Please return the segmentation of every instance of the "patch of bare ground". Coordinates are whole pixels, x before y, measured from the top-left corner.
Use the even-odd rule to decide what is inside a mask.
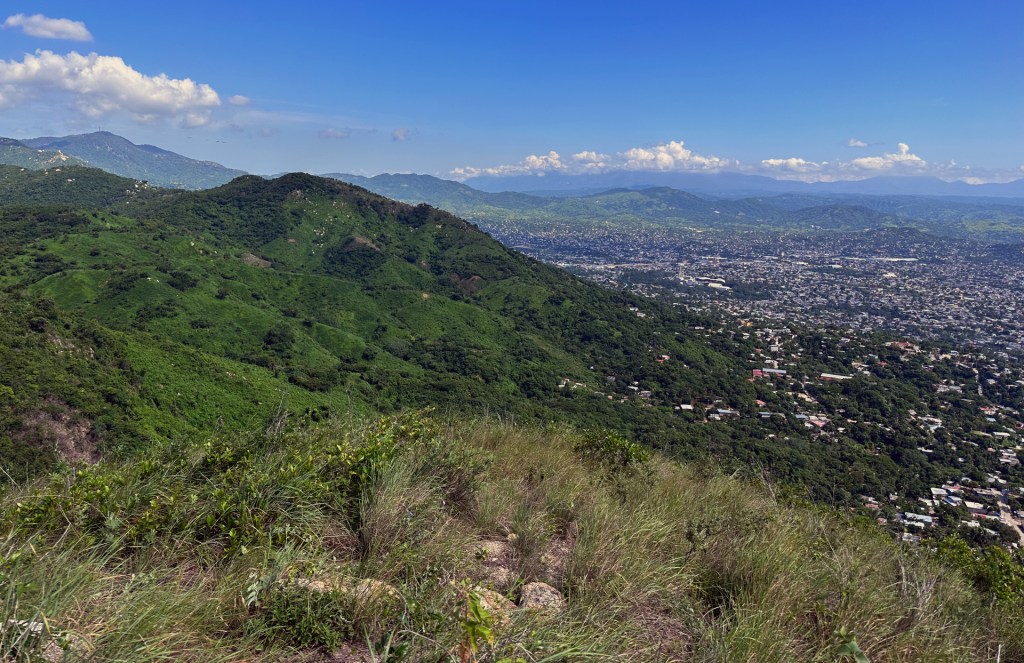
[[[673,663],[686,660],[687,649],[691,640],[690,632],[681,620],[650,605],[639,605],[630,621],[633,626],[630,630],[640,635],[636,639],[644,648],[641,653],[644,659],[662,661],[666,663]]]
[[[98,462],[101,456],[98,447],[98,436],[94,430],[91,422],[76,410],[65,404],[53,401],[46,401],[43,408],[31,411],[23,416],[21,429],[14,436],[15,440],[41,448],[51,448],[62,459],[71,464],[82,463],[92,464]]]
[[[553,539],[540,557],[541,571],[541,579],[557,587],[562,587],[569,561],[576,544],[577,532],[572,528],[561,537]]]
[[[329,652],[312,651],[299,653],[285,659],[285,663],[370,663],[375,660],[367,644],[363,642],[351,642],[344,644],[336,650]]]
[[[482,564],[482,574],[476,579],[492,586],[499,591],[508,591],[514,583],[516,574],[511,570],[515,565],[515,551],[512,543],[506,539],[489,539],[478,542],[474,551],[481,560]]]
[[[251,266],[254,266],[258,268],[265,269],[271,267],[272,263],[251,253],[246,252],[241,255],[240,258],[243,262]]]
[[[364,248],[379,252],[380,248],[375,243],[368,239],[360,236],[356,236],[345,246],[345,250],[350,251]]]

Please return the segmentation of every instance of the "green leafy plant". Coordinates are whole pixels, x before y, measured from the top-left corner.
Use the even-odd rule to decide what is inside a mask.
[[[849,659],[857,663],[870,663],[870,660],[864,652],[860,648],[855,637],[847,631],[846,626],[839,628],[835,633],[842,641],[836,650],[836,655],[844,660]]]

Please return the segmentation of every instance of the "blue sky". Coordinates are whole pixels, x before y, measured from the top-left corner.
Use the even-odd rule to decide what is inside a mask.
[[[934,174],[948,178],[1007,179],[1024,176],[1024,38],[1024,2],[982,3],[905,0],[898,2],[670,2],[666,3],[540,2],[249,2],[244,5],[183,0],[172,3],[10,2],[6,28],[0,31],[0,136],[25,137],[108,129],[128,138],[255,172],[424,172],[443,176],[558,171],[645,170],[735,170],[803,179],[855,178],[886,174]]]

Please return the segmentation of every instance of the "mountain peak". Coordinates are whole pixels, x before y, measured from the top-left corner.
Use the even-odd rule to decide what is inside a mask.
[[[23,145],[40,150],[59,150],[87,165],[102,169],[114,174],[147,181],[160,187],[191,189],[209,188],[223,184],[244,173],[244,171],[227,168],[215,162],[195,160],[152,145],[138,145],[123,137],[108,131],[97,131],[89,133],[59,137],[43,137],[21,140]]]

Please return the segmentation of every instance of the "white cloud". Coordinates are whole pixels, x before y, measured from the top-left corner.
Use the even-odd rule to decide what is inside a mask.
[[[28,16],[20,13],[8,17],[2,25],[3,29],[20,28],[24,34],[35,37],[89,42],[93,41],[93,37],[83,22],[62,18],[50,18],[40,14]]]
[[[762,160],[761,165],[769,169],[776,169],[798,173],[817,172],[822,168],[822,164],[796,157],[788,158],[774,158]]]
[[[737,164],[733,161],[713,156],[699,155],[686,148],[683,141],[671,141],[650,147],[637,147],[610,155],[586,150],[574,154],[566,161],[554,150],[545,155],[530,155],[518,164],[504,165],[489,167],[466,167],[454,169],[451,173],[456,179],[466,179],[477,176],[538,175],[555,172],[572,174],[626,170],[631,171],[703,171],[714,172]]]
[[[898,143],[896,152],[875,156],[860,157],[849,161],[816,162],[797,157],[764,159],[760,163],[760,170],[770,175],[784,179],[796,179],[809,182],[818,181],[832,181],[840,179],[861,179],[882,174],[924,174],[947,178],[962,178],[970,168],[960,168],[953,162],[942,164],[931,164],[910,151],[910,147],[905,143]]]
[[[200,126],[208,123],[212,109],[220,105],[220,97],[209,85],[196,83],[190,79],[173,79],[164,74],[150,76],[138,72],[118,57],[72,52],[64,55],[43,50],[25,55],[22,61],[0,59],[0,108],[15,106],[39,100],[49,100],[54,97],[70,97],[75,108],[86,117],[93,118],[120,112],[127,113],[134,121],[147,122],[168,118],[177,118],[186,126]]]
[[[852,137],[847,140],[847,146],[853,148],[863,148],[868,146],[868,144],[862,140]]]
[[[905,143],[897,143],[898,151],[894,153],[887,153],[881,156],[863,157],[852,160],[849,164],[856,169],[870,170],[915,169],[923,169],[928,165],[925,160],[910,152],[910,147]]]
[[[237,95],[237,94],[228,98],[228,103],[232,105],[239,106],[244,106],[248,105],[252,101],[249,97],[242,95]]]
[[[746,164],[730,158],[697,154],[686,147],[682,141],[670,141],[650,147],[637,147],[615,153],[607,154],[592,150],[582,150],[565,157],[554,151],[527,157],[518,163],[486,167],[461,167],[449,172],[454,179],[462,180],[483,176],[544,175],[558,173],[571,175],[627,171],[659,173],[670,172],[732,172],[763,175],[779,179],[812,182],[829,182],[841,180],[857,180],[884,175],[927,175],[949,181],[958,180],[970,183],[1008,181],[1022,177],[1024,168],[1008,170],[980,170],[958,164],[954,161],[930,162],[915,154],[907,143],[897,143],[897,151],[847,160],[813,160],[797,156],[770,158]]]
[[[348,129],[327,128],[320,131],[318,135],[323,139],[346,139],[352,136],[352,132]]]
[[[391,132],[392,141],[401,142],[408,140],[414,136],[416,132],[415,129],[403,127],[401,128],[397,128]]]

